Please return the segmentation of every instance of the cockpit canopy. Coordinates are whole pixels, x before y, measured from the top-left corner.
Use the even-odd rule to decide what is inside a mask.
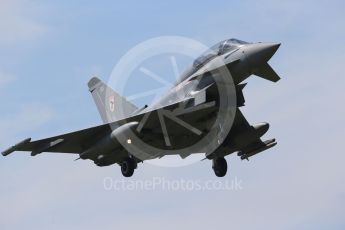
[[[195,60],[191,66],[189,67],[182,73],[180,82],[186,79],[197,71],[208,62],[214,58],[218,56],[235,50],[242,46],[242,45],[249,44],[248,42],[247,42],[232,38],[233,39],[230,39],[224,40],[216,44],[210,48]]]
[[[197,68],[203,65],[215,57],[231,51],[236,49],[245,44],[249,44],[250,43],[246,42],[236,39],[233,38],[231,39],[224,40],[216,44],[209,49],[203,54],[195,60],[193,65],[196,69]]]
[[[218,43],[210,48],[212,50],[219,55],[221,55],[227,52],[234,50],[243,45],[249,43],[236,39],[232,38],[232,39],[225,40]]]

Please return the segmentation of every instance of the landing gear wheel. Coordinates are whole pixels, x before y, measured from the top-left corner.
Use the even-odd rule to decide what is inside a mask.
[[[131,158],[127,157],[129,158],[125,158],[121,165],[121,171],[124,177],[130,177],[134,174],[134,170],[137,168],[137,164],[135,160]]]
[[[224,177],[226,175],[227,171],[227,162],[224,157],[221,157],[213,159],[213,162],[212,167],[217,177]]]

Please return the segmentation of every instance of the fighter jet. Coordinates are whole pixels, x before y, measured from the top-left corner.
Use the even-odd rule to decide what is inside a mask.
[[[245,103],[243,89],[247,83],[242,83],[252,74],[276,83],[280,78],[268,63],[279,47],[280,43],[250,43],[235,39],[227,39],[216,44],[196,59],[187,70],[183,72],[177,83],[157,101],[149,105],[139,108],[133,103],[120,95],[95,76],[88,83],[88,87],[98,109],[104,124],[70,133],[34,141],[29,138],[24,140],[4,151],[1,155],[6,156],[16,151],[29,151],[33,157],[44,152],[78,154],[78,159],[91,160],[98,166],[120,165],[123,176],[131,177],[140,162],[152,159],[161,158],[167,155],[179,155],[184,158],[196,153],[205,153],[205,159],[212,160],[212,167],[216,176],[221,177],[226,175],[228,166],[224,157],[235,152],[243,160],[253,156],[276,145],[275,139],[261,141],[261,137],[269,130],[269,123],[261,123],[254,125],[250,125],[245,118],[240,109]]]

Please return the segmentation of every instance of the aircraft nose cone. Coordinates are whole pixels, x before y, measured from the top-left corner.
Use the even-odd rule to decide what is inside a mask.
[[[262,51],[266,56],[266,58],[270,59],[276,52],[280,46],[282,44],[278,43],[265,43],[263,47],[262,46]]]
[[[252,44],[249,48],[247,52],[247,55],[250,60],[250,61],[252,64],[259,63],[264,63],[268,62],[278,49],[279,48],[281,44],[279,43],[258,43],[256,44]]]

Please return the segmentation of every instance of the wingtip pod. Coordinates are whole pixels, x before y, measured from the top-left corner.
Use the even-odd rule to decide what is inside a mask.
[[[28,138],[11,147],[1,153],[3,156],[7,156],[15,151],[23,145],[24,145],[30,142],[31,140],[31,138]]]
[[[275,139],[270,139],[272,140],[268,140],[264,142],[264,145],[258,148],[246,153],[240,153],[241,159],[242,160],[246,160],[244,159],[248,160],[250,156],[251,157],[261,152],[269,149],[275,146],[276,144],[277,146],[277,143]]]

